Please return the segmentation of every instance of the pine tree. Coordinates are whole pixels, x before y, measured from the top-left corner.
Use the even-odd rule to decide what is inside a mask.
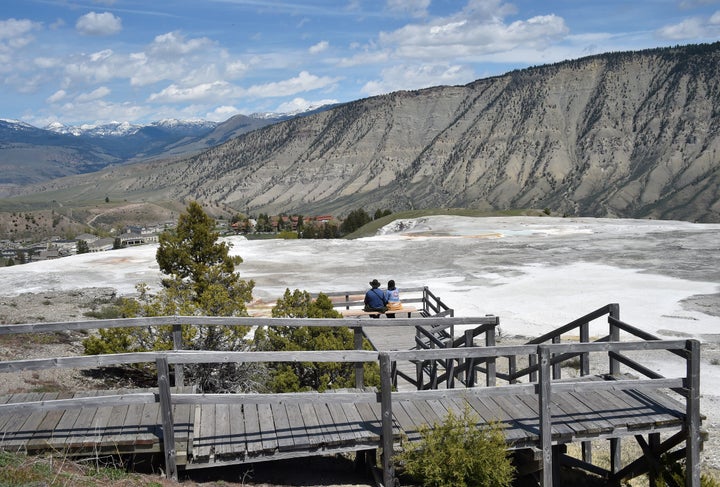
[[[215,222],[193,201],[179,218],[175,229],[165,231],[160,236],[156,259],[162,272],[167,276],[161,280],[162,290],[155,295],[150,294],[148,286],[142,283],[137,286],[140,295],[138,299],[122,299],[120,308],[123,317],[176,315],[185,316],[247,316],[246,302],[251,301],[254,282],[241,280],[234,267],[243,260],[229,255],[230,246],[223,242],[218,242],[219,234],[214,230]],[[171,326],[152,328],[122,328],[99,330],[99,336],[90,337],[84,341],[85,353],[92,354],[172,349]],[[184,349],[245,351],[250,344],[246,338],[250,326],[194,326],[184,325],[182,330]],[[221,391],[254,389],[254,368],[237,364],[224,364],[218,367],[203,364],[188,367],[187,377],[204,391]]]

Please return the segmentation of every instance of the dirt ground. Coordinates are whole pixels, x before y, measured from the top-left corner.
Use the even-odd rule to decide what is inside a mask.
[[[348,487],[368,487],[374,485],[372,477],[367,470],[356,471],[352,455],[348,455],[256,464],[247,466],[199,471],[181,478],[184,485],[194,486],[237,485],[260,487],[307,486]],[[84,313],[98,310],[115,297],[115,290],[108,288],[91,288],[69,293],[54,293],[26,294],[10,297],[0,297],[0,324],[74,321],[89,319]],[[76,370],[61,369],[4,374],[0,379],[0,394],[42,390],[77,390],[108,387],[103,378],[93,377]],[[78,331],[35,336],[31,340],[23,336],[0,336],[0,360],[82,354],[82,340],[86,335]],[[701,411],[705,416],[702,427],[709,434],[702,453],[703,471],[720,472],[720,396],[704,394],[701,400]],[[703,344],[703,367],[720,368],[720,345],[712,341]],[[512,337],[503,337],[507,341],[514,341]],[[153,478],[159,479],[156,471]]]

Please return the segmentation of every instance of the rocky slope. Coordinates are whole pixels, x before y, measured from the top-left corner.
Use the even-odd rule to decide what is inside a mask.
[[[624,53],[613,53],[523,70],[461,86],[402,92],[356,101],[308,117],[290,120],[242,135],[194,157],[145,165],[117,167],[88,179],[56,180],[33,191],[67,190],[180,200],[192,199],[257,212],[345,213],[357,207],[403,209],[433,207],[511,208],[536,207],[574,215],[678,219],[697,221],[720,221],[720,43]]]

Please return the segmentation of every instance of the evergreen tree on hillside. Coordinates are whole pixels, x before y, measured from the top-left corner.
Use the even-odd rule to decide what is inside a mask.
[[[234,267],[243,260],[229,255],[230,246],[223,242],[218,242],[219,234],[214,230],[216,222],[204,212],[199,204],[192,202],[179,218],[177,227],[160,234],[156,259],[165,277],[161,280],[162,290],[153,296],[146,284],[137,285],[140,296],[136,299],[121,299],[120,311],[124,317],[177,315],[184,316],[247,316],[246,302],[251,301],[254,282],[241,280]],[[172,326],[151,328],[121,328],[100,330],[99,335],[90,337],[84,341],[85,353],[94,354],[173,349]],[[249,326],[196,326],[184,325],[182,329],[183,343],[185,349],[238,351],[247,349]],[[204,391],[246,390],[254,380],[251,373],[253,368],[237,364],[209,365],[186,366],[186,376]]]
[[[364,209],[360,208],[350,212],[341,225],[340,230],[343,234],[347,234],[351,233],[360,228],[371,221],[373,220],[369,215]]]

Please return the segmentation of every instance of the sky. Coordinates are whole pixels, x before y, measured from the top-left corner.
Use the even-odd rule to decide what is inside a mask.
[[[115,121],[141,124],[171,118],[223,121],[237,114],[286,113],[331,103],[341,103],[390,92],[442,85],[458,85],[517,69],[602,53],[718,41],[720,37],[720,0],[549,0],[254,0],[4,0],[0,9],[0,118],[26,122],[41,128],[55,121],[70,125],[95,124]]]

